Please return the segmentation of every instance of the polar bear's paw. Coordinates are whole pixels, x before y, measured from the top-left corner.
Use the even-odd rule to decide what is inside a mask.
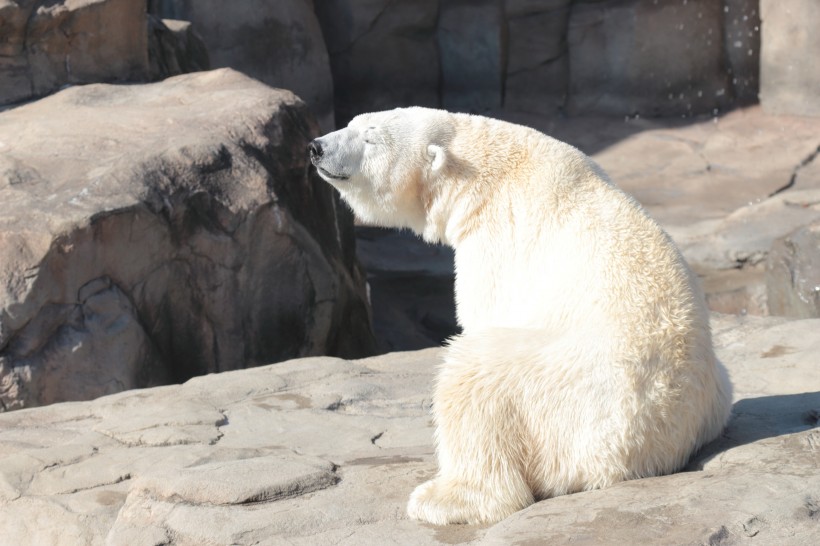
[[[409,500],[407,512],[411,518],[439,525],[458,523],[475,524],[496,522],[517,511],[528,504],[513,503],[505,504],[497,497],[488,495],[482,488],[474,487],[439,477],[424,483],[416,488]]]

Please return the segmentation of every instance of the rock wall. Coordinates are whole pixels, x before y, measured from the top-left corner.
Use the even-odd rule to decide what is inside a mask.
[[[552,115],[562,113],[628,116],[687,115],[719,112],[736,105],[757,102],[760,20],[757,0],[605,0],[414,0],[410,2],[333,0],[314,4],[327,42],[334,77],[337,125],[343,125],[357,113],[414,104],[477,112],[505,109]]]
[[[272,2],[265,0],[235,0],[227,4],[221,0],[148,0],[149,12],[164,18],[188,20],[203,38],[209,54],[212,68],[231,67],[276,88],[284,88],[293,91],[311,107],[324,132],[333,128],[333,87],[327,49],[313,9],[313,0],[279,0]]]
[[[91,85],[73,88],[0,114],[0,322],[0,410],[95,397],[131,388],[181,381],[200,374],[236,369],[305,355],[326,354],[362,356],[374,349],[364,282],[355,259],[352,219],[330,188],[307,168],[305,145],[320,132],[304,104],[290,92],[273,89],[231,70],[221,70],[177,77],[155,84],[136,86]]]
[[[64,85],[106,81],[141,81],[148,77],[149,68],[144,0],[83,0],[67,1],[15,0],[0,3],[0,104],[20,101],[49,94]]]
[[[763,20],[763,36],[764,44],[760,64],[760,85],[761,103],[770,113],[820,116],[820,64],[816,61],[820,47],[820,3],[814,0],[791,0],[787,2],[778,2],[774,0],[760,0]]]

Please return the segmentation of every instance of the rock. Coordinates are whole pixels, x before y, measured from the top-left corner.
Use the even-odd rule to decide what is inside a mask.
[[[820,47],[820,37],[816,30],[820,24],[820,5],[812,0],[795,0],[786,4],[772,0],[760,0],[762,24],[762,45],[760,65],[760,102],[767,111],[780,114],[820,116],[820,69],[816,62],[816,52]]]
[[[609,488],[543,500],[495,525],[434,527],[409,521],[403,513],[410,491],[436,471],[429,411],[432,384],[440,349],[397,353],[355,361],[326,358],[306,358],[263,367],[194,378],[183,385],[120,393],[90,402],[62,404],[0,415],[0,535],[11,544],[330,544],[385,544],[400,539],[407,544],[510,544],[514,542],[600,544],[646,544],[667,543],[808,544],[816,537],[816,524],[820,430],[817,426],[820,413],[820,343],[816,335],[820,321],[715,315],[712,322],[719,357],[726,363],[735,385],[734,415],[724,436],[703,449],[680,474],[621,483]],[[132,442],[119,433],[150,431],[163,442]]]
[[[749,105],[759,102],[760,49],[761,37],[760,0],[723,0],[724,8],[724,46],[728,71],[730,75],[736,103],[742,105]]]
[[[442,107],[446,110],[478,113],[500,108],[502,101],[504,66],[504,52],[503,39],[504,15],[501,3],[496,0],[441,0],[437,29],[437,38],[442,78]]]
[[[212,67],[231,67],[274,87],[292,90],[309,105],[318,119],[322,132],[334,129],[333,86],[327,50],[315,13],[312,0],[280,0],[274,3],[263,0],[235,0],[228,9],[221,0],[153,0],[149,5],[150,12],[160,17],[190,21],[205,43]]]
[[[551,115],[563,110],[567,98],[569,75],[567,40],[567,31],[571,0],[506,0],[505,13],[507,25],[507,57],[504,87],[504,108],[515,111],[534,112]]]
[[[772,314],[803,318],[820,318],[820,222],[815,222],[775,241],[768,255],[766,266],[766,282],[769,308]]]
[[[439,89],[440,64],[436,41],[436,28],[439,10],[439,0],[378,0],[363,2],[352,0],[325,0],[314,3],[329,52],[333,78],[337,126],[345,126],[351,118],[360,113],[412,105],[436,107],[440,106]]]
[[[730,269],[749,265],[753,266],[764,263],[771,247],[775,240],[788,234],[801,226],[820,220],[820,188],[811,190],[803,190],[780,193],[763,201],[742,207],[732,213],[713,227],[708,234],[682,242],[681,246],[684,253],[691,262],[699,266],[714,269]]]
[[[190,22],[168,19],[162,20],[152,15],[148,15],[148,40],[150,71],[151,79],[158,80],[171,76],[192,72],[208,70],[211,66],[207,50],[202,39],[194,30]]]
[[[455,279],[453,250],[448,246],[427,244],[411,232],[371,227],[356,227],[357,255],[366,271],[372,310],[374,333],[377,338],[380,352],[403,351],[439,346],[448,338],[460,332],[455,315],[454,283]]]
[[[291,92],[274,90],[229,69],[172,78],[159,84],[132,86],[92,85],[68,89],[53,96],[0,114],[0,333],[0,401],[8,409],[104,395],[126,389],[184,380],[198,374],[235,369],[300,356],[320,354],[362,356],[373,350],[364,281],[355,259],[351,217],[327,185],[307,169],[305,147],[318,131],[305,106]]]
[[[572,4],[568,33],[570,78],[568,109],[573,114],[598,114],[628,116],[688,115],[705,113],[726,108],[731,102],[731,83],[724,69],[721,2],[705,0],[647,2],[635,0],[605,3],[591,0],[582,0]]]
[[[32,0],[17,0],[0,2],[0,89],[0,104],[6,104],[48,94],[67,84],[79,84],[104,81],[144,81],[149,73],[145,11],[145,2],[140,0],[58,0],[47,2]]]

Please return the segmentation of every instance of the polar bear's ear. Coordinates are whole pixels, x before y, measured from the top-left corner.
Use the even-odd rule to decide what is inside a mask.
[[[445,151],[442,147],[434,144],[430,144],[427,148],[427,152],[431,162],[431,172],[438,172],[444,165],[446,160],[446,156]]]

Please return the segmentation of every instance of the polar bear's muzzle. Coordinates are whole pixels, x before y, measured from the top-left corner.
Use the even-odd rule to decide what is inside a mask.
[[[328,181],[343,181],[348,179],[357,172],[362,158],[363,146],[357,132],[345,128],[315,139],[309,143],[308,148],[311,162],[316,168],[321,177]]]

